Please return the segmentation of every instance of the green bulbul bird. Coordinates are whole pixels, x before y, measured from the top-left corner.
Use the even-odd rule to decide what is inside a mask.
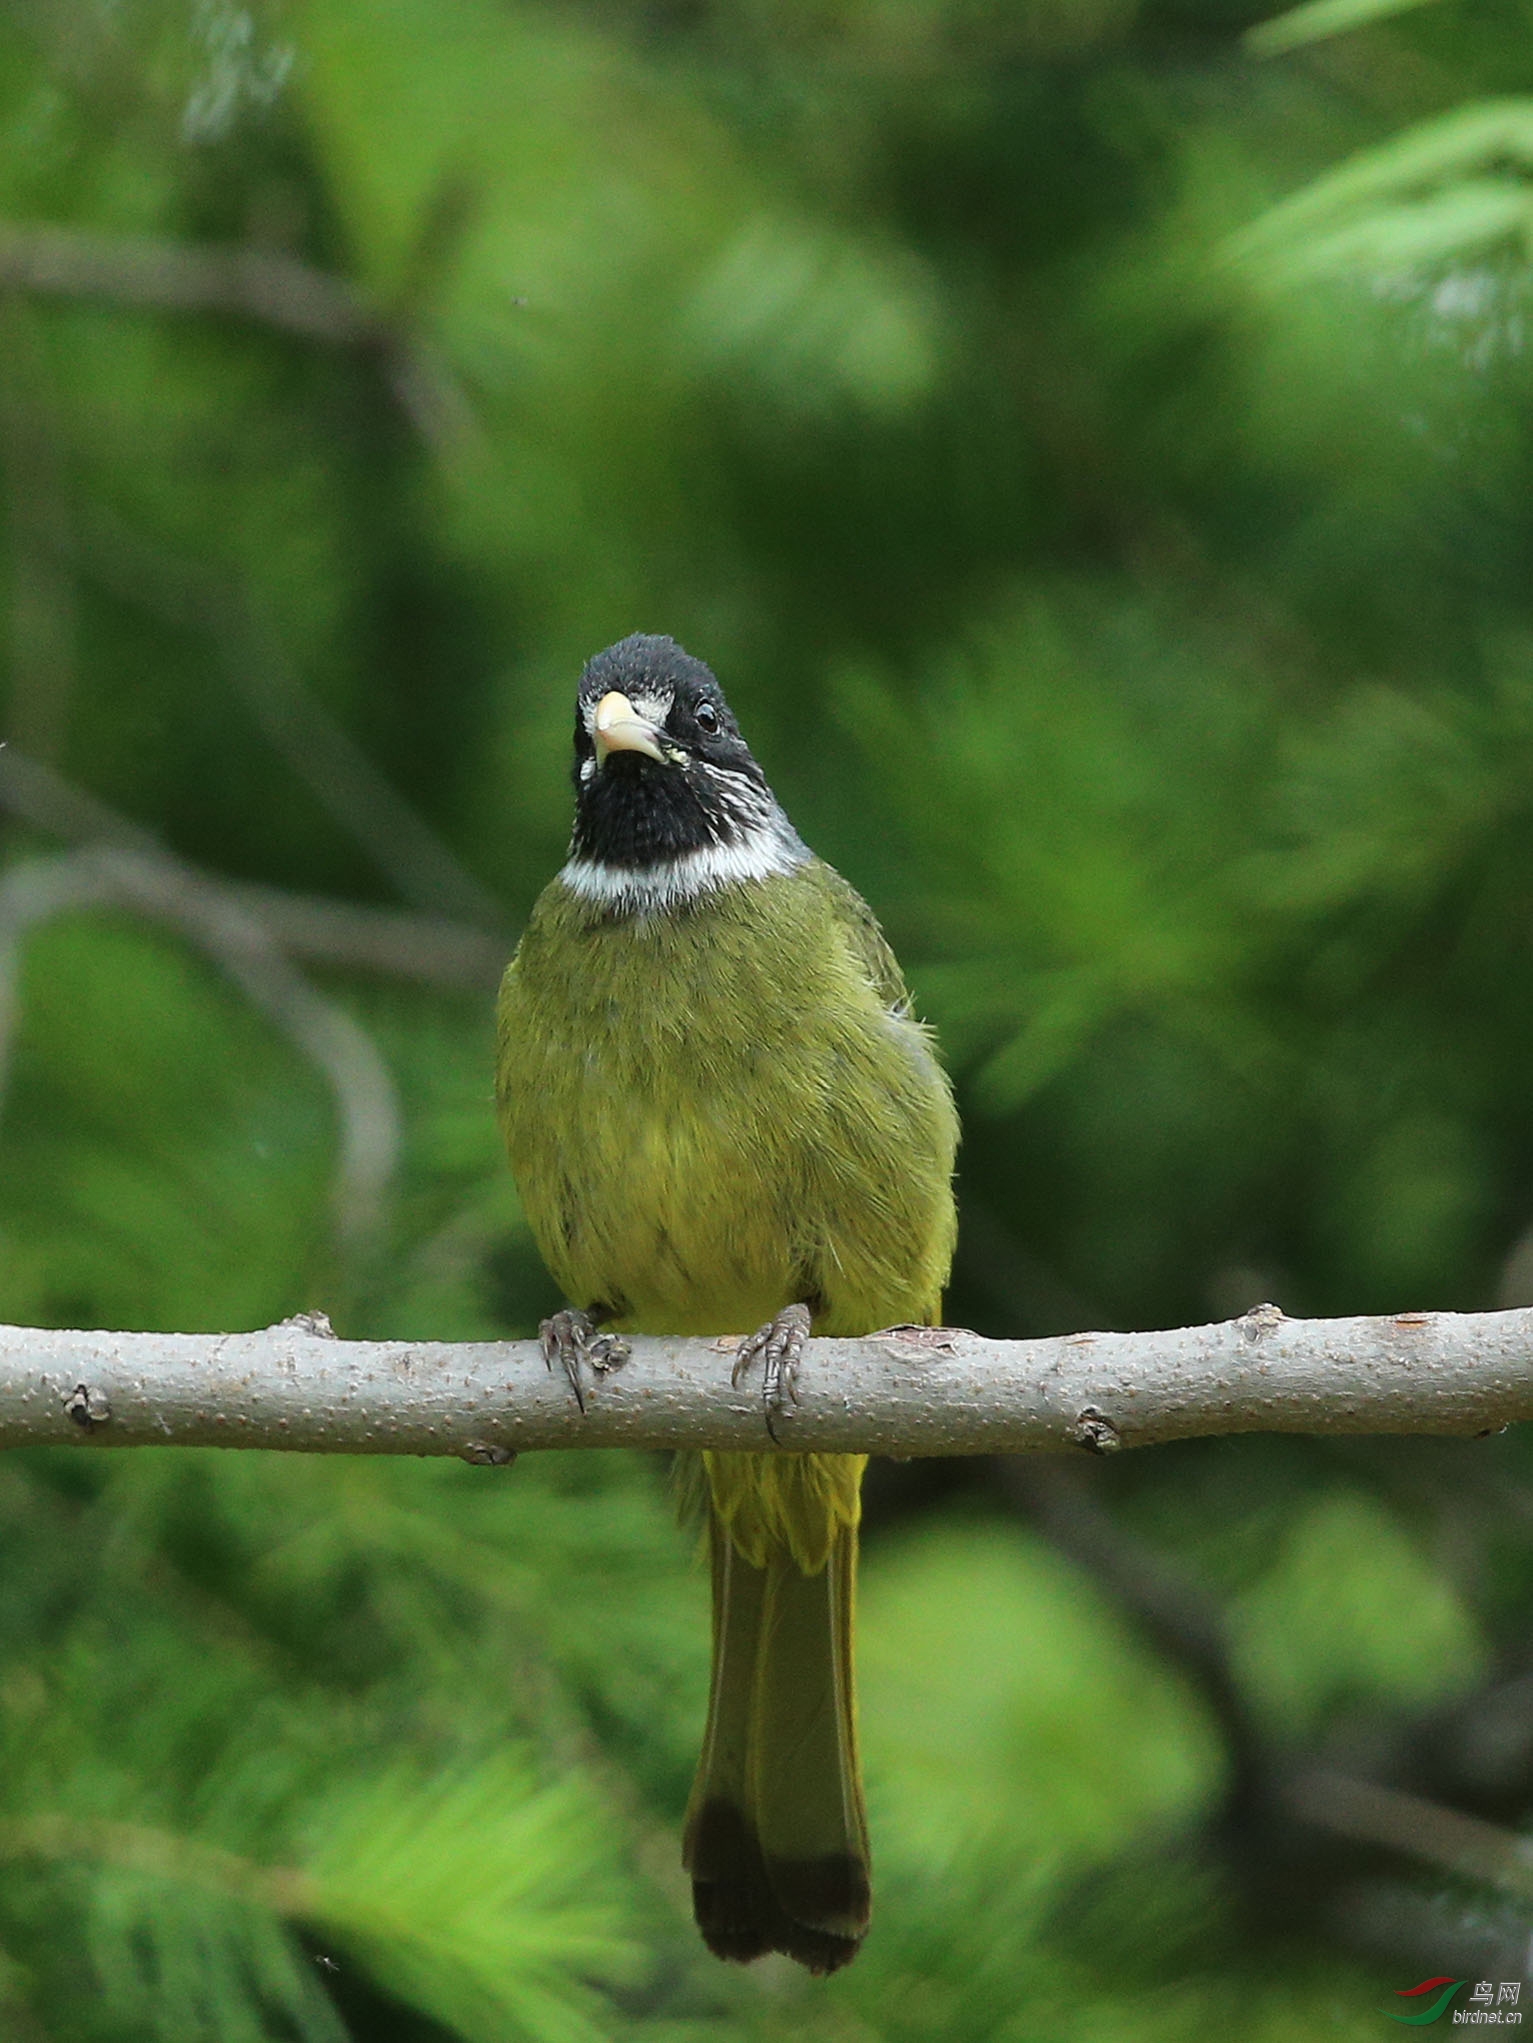
[[[857,1336],[894,1323],[936,1323],[955,1236],[951,1177],[958,1130],[950,1090],[874,916],[850,885],[804,846],[773,796],[709,669],[666,637],[633,635],[590,660],[580,683],[575,724],[575,819],[568,861],[537,902],[500,994],[496,1098],[527,1223],[572,1308],[543,1324],[544,1356],[563,1365],[583,1405],[585,1373],[617,1366],[621,1331],[698,1336],[758,1327],[739,1347],[734,1381],[759,1362],[770,1442],[781,1438],[807,1333]],[[765,1443],[762,1453],[710,1452],[687,1458],[706,1507],[713,1585],[713,1665],[706,1737],[686,1820],[684,1851],[700,1932],[715,1954],[742,1962],[776,1950],[823,1974],[855,1956],[870,1913],[869,1848],[857,1753],[852,1644],[862,1456],[796,1453]]]

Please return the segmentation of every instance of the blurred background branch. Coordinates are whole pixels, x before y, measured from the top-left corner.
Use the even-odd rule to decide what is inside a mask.
[[[473,426],[465,395],[430,349],[366,300],[352,284],[280,251],[244,246],[196,246],[150,237],[109,236],[52,224],[0,221],[0,301],[13,294],[71,298],[158,312],[214,314],[255,321],[303,341],[376,355],[400,404],[426,442],[442,453],[463,445]],[[433,234],[422,246],[428,248],[442,238]]]
[[[171,924],[200,944],[324,1076],[334,1097],[339,1134],[332,1210],[342,1245],[353,1250],[370,1241],[382,1220],[382,1206],[398,1157],[399,1115],[393,1082],[371,1039],[345,1011],[320,996],[288,965],[266,925],[241,907],[226,889],[206,885],[171,861],[130,848],[92,847],[51,860],[14,866],[0,878],[0,1103],[2,1107],[16,1008],[21,943],[30,931],[49,918],[80,907],[123,906]]]
[[[0,292],[19,291],[100,300],[158,310],[220,312],[254,319],[301,338],[341,346],[381,346],[386,328],[351,285],[288,255],[251,248],[198,248],[146,237],[113,237],[54,226],[0,221]]]
[[[504,968],[507,942],[493,931],[433,916],[287,892],[281,889],[223,879],[171,859],[154,836],[13,746],[0,747],[0,809],[42,833],[93,848],[131,851],[182,873],[188,885],[209,897],[221,897],[260,925],[278,948],[299,959],[394,977],[493,992]]]

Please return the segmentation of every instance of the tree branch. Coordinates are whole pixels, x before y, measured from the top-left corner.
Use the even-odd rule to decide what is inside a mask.
[[[16,1012],[20,946],[27,933],[43,921],[74,908],[119,905],[177,926],[199,943],[322,1073],[331,1088],[340,1129],[333,1198],[338,1235],[344,1247],[355,1248],[375,1234],[400,1147],[400,1115],[391,1073],[368,1033],[343,1009],[314,990],[283,954],[270,932],[224,890],[201,884],[195,874],[164,857],[101,845],[14,867],[0,875],[0,1101],[3,1105]]]
[[[1533,1310],[1292,1322],[1267,1305],[1227,1323],[1190,1329],[1003,1342],[952,1329],[896,1328],[860,1339],[811,1341],[800,1379],[800,1401],[777,1423],[784,1450],[873,1451],[902,1457],[1078,1448],[1098,1453],[1181,1438],[1249,1432],[1485,1434],[1533,1416]],[[627,1364],[590,1384],[582,1414],[561,1374],[549,1373],[536,1343],[340,1342],[305,1318],[259,1332],[216,1336],[0,1329],[0,1447],[88,1440],[108,1445],[214,1444],[324,1452],[450,1454],[496,1462],[519,1450],[571,1446],[771,1450],[755,1386],[730,1386],[731,1340],[635,1338]]]
[[[1019,1504],[1046,1539],[1088,1575],[1165,1658],[1175,1664],[1204,1701],[1222,1733],[1227,1765],[1220,1821],[1226,1829],[1242,1830],[1262,1811],[1270,1762],[1261,1728],[1251,1711],[1233,1660],[1227,1620],[1218,1600],[1199,1585],[1176,1562],[1126,1532],[1098,1499],[1099,1471],[1080,1462],[1012,1457],[995,1461],[996,1478],[1003,1494]]]
[[[315,798],[415,909],[458,915],[475,925],[499,931],[504,921],[502,906],[393,786],[342,722],[313,693],[289,658],[276,626],[247,592],[196,561],[175,556],[111,516],[97,512],[84,519],[77,564],[121,599],[211,640],[229,677],[266,738]]]
[[[170,854],[153,834],[12,745],[0,744],[0,808],[39,830],[100,850],[127,850],[144,859],[157,860],[207,896],[221,895],[239,912],[261,924],[278,949],[309,962],[494,994],[515,938],[492,928],[422,913],[312,895],[221,877]]]
[[[385,364],[396,398],[428,444],[442,452],[463,444],[473,431],[472,415],[462,392],[435,355],[406,333],[348,282],[283,252],[242,245],[187,244],[154,237],[115,236],[51,224],[0,222],[0,291],[97,302],[158,312],[235,316],[315,344],[372,352]]]
[[[1288,1799],[1292,1809],[1304,1822],[1350,1841],[1409,1856],[1455,1876],[1500,1888],[1524,1902],[1533,1897],[1533,1859],[1526,1839],[1514,1831],[1401,1790],[1324,1767],[1298,1776],[1290,1785]]]
[[[386,324],[348,283],[285,253],[244,246],[189,245],[163,239],[106,235],[50,223],[0,223],[0,289],[135,305],[154,310],[201,311],[239,315],[311,341],[345,347],[384,344],[390,337]]]

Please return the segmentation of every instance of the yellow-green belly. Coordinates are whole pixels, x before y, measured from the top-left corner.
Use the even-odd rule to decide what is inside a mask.
[[[550,1269],[574,1305],[607,1307],[614,1325],[654,1333],[745,1332],[799,1299],[815,1305],[817,1331],[850,1334],[934,1313],[953,1245],[951,1170],[956,1131],[948,1088],[916,1023],[891,1012],[814,867],[714,894],[671,914],[604,922],[556,881],[542,896],[501,992],[498,1086],[499,1111],[528,1223]]]

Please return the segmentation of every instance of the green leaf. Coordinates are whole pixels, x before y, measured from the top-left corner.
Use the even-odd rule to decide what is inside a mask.
[[[430,1781],[402,1766],[380,1780],[348,1783],[313,1816],[304,1913],[341,1943],[358,1951],[381,1984],[477,2043],[505,2043],[520,2037],[536,2043],[601,2043],[603,2002],[593,1982],[633,1978],[640,1958],[614,1884],[601,1812],[592,1792],[578,1776],[540,1785],[525,1760],[510,1752]]]
[[[1226,243],[1226,256],[1256,282],[1287,288],[1323,276],[1369,271],[1395,273],[1469,257],[1512,237],[1528,241],[1533,229],[1533,100],[1510,99],[1471,105],[1414,126],[1384,145],[1358,154],[1267,211]]]
[[[1313,42],[1387,20],[1425,5],[1433,4],[1433,0],[1308,0],[1303,4],[1246,32],[1245,44],[1257,56],[1270,57]]]

